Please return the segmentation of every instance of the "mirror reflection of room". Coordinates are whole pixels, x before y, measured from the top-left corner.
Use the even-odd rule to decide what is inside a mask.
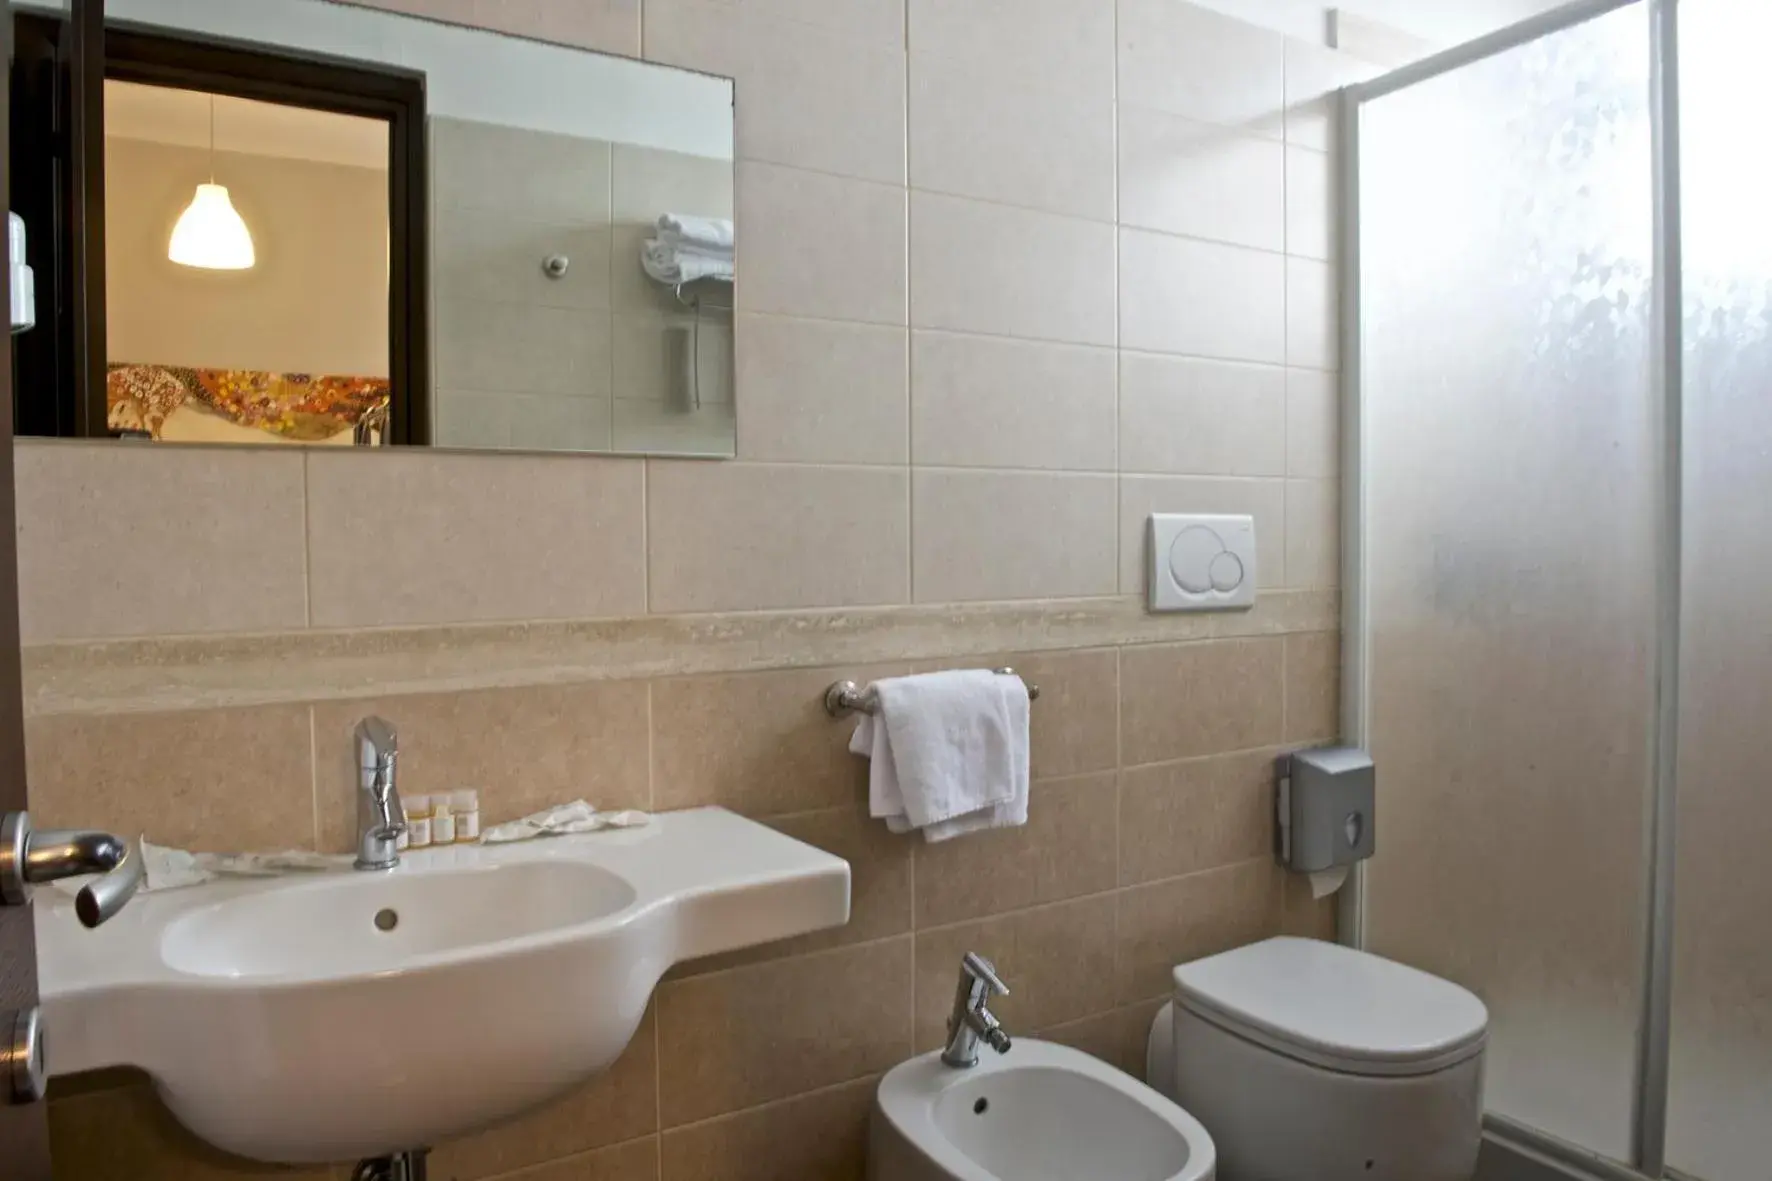
[[[209,93],[106,80],[107,425],[119,435],[173,442],[349,444],[379,435],[389,401],[388,268],[388,127],[380,120]]]

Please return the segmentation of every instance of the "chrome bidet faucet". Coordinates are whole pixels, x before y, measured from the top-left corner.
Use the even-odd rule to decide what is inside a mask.
[[[354,867],[360,870],[387,870],[399,865],[398,837],[408,829],[396,784],[397,735],[393,726],[381,718],[369,716],[356,726],[355,741],[359,779],[358,807],[359,847]]]
[[[967,952],[963,958],[954,1006],[948,1022],[949,1039],[941,1057],[945,1065],[959,1069],[973,1068],[978,1062],[978,1045],[982,1041],[999,1053],[1008,1053],[1012,1040],[986,1005],[993,997],[1009,995],[1009,989],[1000,978],[990,962],[975,953]]]

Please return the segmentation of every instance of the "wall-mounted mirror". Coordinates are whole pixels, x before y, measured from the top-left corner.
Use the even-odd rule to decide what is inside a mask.
[[[67,5],[13,5],[11,248],[15,270],[14,381],[18,433],[161,443],[376,445],[726,456],[735,453],[733,85],[728,79],[326,0],[76,0]]]

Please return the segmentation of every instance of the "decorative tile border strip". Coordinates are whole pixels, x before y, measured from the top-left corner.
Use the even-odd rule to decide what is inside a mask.
[[[1335,630],[1339,625],[1336,591],[1270,591],[1248,612],[1152,615],[1133,597],[703,615],[659,615],[600,620],[506,623],[58,643],[27,648],[22,655],[27,716],[164,711],[658,677],[1193,641]]]

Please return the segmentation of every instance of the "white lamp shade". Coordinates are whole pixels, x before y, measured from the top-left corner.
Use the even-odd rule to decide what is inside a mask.
[[[172,233],[168,254],[172,262],[196,268],[224,270],[243,270],[255,266],[255,250],[250,232],[231,202],[227,188],[213,183],[198,184],[192,201],[179,217]]]

